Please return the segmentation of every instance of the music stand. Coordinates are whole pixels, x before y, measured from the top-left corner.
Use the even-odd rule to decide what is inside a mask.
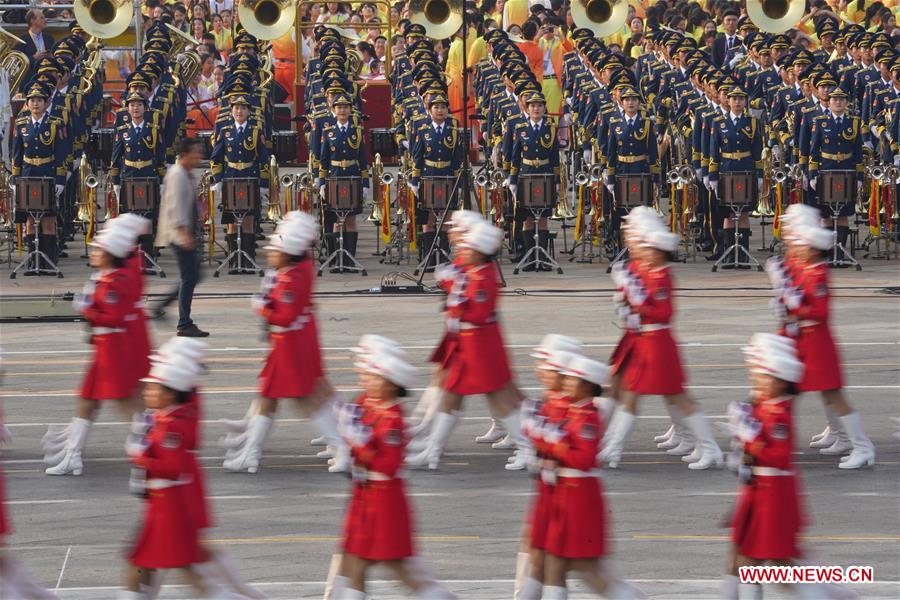
[[[542,212],[552,208],[556,188],[555,175],[551,174],[519,175],[519,187],[517,191],[521,190],[523,208],[530,212],[534,220],[533,238],[535,243],[526,253],[513,270],[513,274],[516,274],[525,267],[533,265],[536,271],[555,269],[558,274],[563,274],[561,267],[539,243],[539,221]]]
[[[821,183],[817,186],[820,193],[821,203],[827,205],[831,213],[834,235],[837,236],[837,223],[842,207],[846,205],[854,205],[853,194],[856,188],[856,172],[851,170],[834,171],[823,171],[819,173]],[[831,263],[835,267],[855,265],[857,272],[862,270],[861,265],[841,243],[835,241]]]
[[[34,249],[28,252],[12,271],[10,275],[10,279],[15,279],[18,271],[27,267],[26,274],[46,275],[55,275],[59,278],[63,278],[62,272],[46,253],[40,250],[40,240],[42,225],[41,220],[48,212],[53,212],[55,201],[55,180],[51,178],[38,177],[34,178],[18,177],[16,192],[16,209],[27,213],[33,220],[35,229]],[[42,261],[46,263],[47,267],[42,267]]]
[[[344,246],[344,240],[345,220],[349,214],[362,209],[362,179],[358,176],[349,176],[347,177],[330,177],[326,179],[326,200],[329,206],[336,214],[336,222],[339,228],[336,248],[318,268],[317,275],[321,276],[324,270],[332,266],[342,272],[347,271],[358,272],[363,276],[367,276],[367,271]]]
[[[238,274],[253,273],[263,277],[264,271],[242,247],[242,237],[243,221],[246,216],[255,214],[259,201],[259,187],[258,180],[254,178],[232,178],[223,180],[222,195],[222,210],[233,215],[237,230],[236,247],[214,271],[213,277],[218,277],[222,269],[229,268],[229,274]],[[234,258],[236,262],[234,267],[229,266]],[[247,232],[253,237],[253,232]]]
[[[730,263],[734,269],[749,268],[755,265],[758,271],[762,271],[764,267],[741,244],[741,235],[739,231],[739,220],[741,212],[755,201],[758,196],[756,174],[750,170],[745,172],[720,173],[718,197],[722,204],[726,204],[731,211],[734,230],[734,243],[723,251],[722,255],[711,268],[712,272],[716,272],[721,264]],[[748,262],[741,262],[741,253],[745,254]]]
[[[438,239],[443,222],[438,223],[438,212],[445,212],[450,204],[451,197],[454,191],[455,176],[430,176],[422,178],[420,186],[420,196],[423,208],[433,214],[435,218],[435,239]],[[437,243],[433,243],[414,270],[414,275],[418,275],[420,269],[427,269],[433,255],[437,252],[439,263],[449,262],[451,256]]]
[[[649,173],[617,175],[615,180],[613,210],[622,210],[627,214],[633,206],[650,206],[652,197],[652,179]],[[621,225],[620,228],[620,240],[621,248],[612,260],[607,268],[607,273],[611,273],[614,264],[626,260],[628,255],[628,249],[621,240]]]
[[[124,212],[132,212],[153,221],[153,215],[158,211],[160,204],[160,186],[158,178],[133,178],[122,180],[120,209]],[[138,251],[143,256],[142,269],[144,273],[155,274],[164,279],[166,274],[159,264],[155,261],[150,252],[144,251],[144,244],[141,239],[146,236],[141,236]],[[150,234],[150,248],[152,251],[152,234]]]

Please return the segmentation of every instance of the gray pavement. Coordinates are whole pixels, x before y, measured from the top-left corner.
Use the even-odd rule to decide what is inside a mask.
[[[48,586],[65,598],[113,598],[122,578],[123,554],[140,518],[141,502],[127,493],[128,465],[122,448],[128,426],[112,406],[105,407],[87,445],[85,473],[80,477],[52,478],[42,474],[40,439],[48,424],[68,422],[89,350],[81,323],[0,324],[0,340],[4,353],[4,414],[15,440],[3,453],[8,505],[16,529],[7,546]],[[318,597],[340,532],[350,482],[328,473],[307,442],[316,432],[287,404],[267,443],[259,474],[225,474],[216,440],[224,431],[215,419],[240,417],[253,396],[266,344],[246,298],[259,284],[253,276],[225,276],[200,283],[194,320],[211,331],[211,371],[205,385],[204,462],[217,523],[208,540],[237,558],[244,576],[275,598]],[[839,472],[836,460],[817,455],[804,442],[823,427],[822,403],[814,396],[803,397],[797,411],[797,464],[802,471],[810,521],[805,542],[812,564],[873,565],[877,583],[854,587],[864,597],[900,597],[900,454],[891,417],[900,416],[900,314],[897,297],[879,291],[900,284],[896,262],[863,261],[864,271],[833,270],[835,328],[844,362],[849,398],[859,409],[879,455],[874,469]],[[732,506],[737,480],[726,471],[694,472],[656,449],[651,437],[669,426],[660,398],[645,398],[621,468],[605,474],[616,566],[654,598],[716,597],[729,533],[720,525]],[[511,598],[520,524],[534,485],[526,475],[502,470],[507,454],[472,441],[489,424],[484,400],[471,398],[439,472],[413,472],[409,479],[421,550],[441,578],[464,598]],[[753,332],[773,330],[765,275],[752,271],[711,273],[705,261],[676,265],[677,330],[693,393],[709,415],[722,417],[728,402],[745,394],[746,380],[740,348]],[[605,360],[618,338],[605,264],[563,264],[567,274],[512,274],[507,262],[503,263],[509,282],[502,301],[502,324],[520,386],[538,393],[527,352],[547,331],[581,337],[592,356]],[[427,357],[442,329],[438,297],[368,295],[354,292],[377,286],[383,273],[401,268],[378,266],[369,230],[360,251],[370,276],[326,275],[318,280],[318,316],[329,377],[350,397],[356,387],[348,348],[364,332],[387,334],[401,342],[421,368],[420,388],[428,383]],[[66,279],[0,277],[2,297],[79,290],[89,271],[72,257],[63,263]],[[174,283],[178,273],[168,252],[162,261],[170,277],[149,279],[148,292],[155,295]],[[191,597],[175,574],[170,574],[164,598]],[[377,599],[403,595],[395,583],[377,582],[371,589]],[[174,332],[174,319],[152,323],[157,344]],[[766,589],[767,596],[778,597],[781,590]]]

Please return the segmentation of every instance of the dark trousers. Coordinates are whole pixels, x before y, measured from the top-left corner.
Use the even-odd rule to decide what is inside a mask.
[[[200,279],[200,253],[196,245],[193,250],[186,250],[173,243],[172,247],[175,253],[180,274],[180,280],[178,286],[172,289],[163,300],[159,308],[164,308],[170,304],[177,298],[179,306],[179,318],[177,326],[178,331],[184,329],[194,324],[191,318],[191,308],[194,290]]]

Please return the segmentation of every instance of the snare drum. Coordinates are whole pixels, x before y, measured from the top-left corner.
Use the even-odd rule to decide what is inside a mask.
[[[426,210],[435,211],[443,211],[447,206],[450,200],[450,196],[453,190],[456,177],[452,176],[436,176],[432,177],[423,177],[421,184],[421,193],[422,205]]]
[[[380,154],[382,159],[392,158],[398,156],[398,149],[395,138],[396,129],[379,128],[374,128],[370,130],[370,136],[373,154]]]
[[[201,140],[201,152],[204,160],[209,161],[211,154],[211,140],[212,132],[202,131],[196,133],[196,139]]]
[[[160,201],[160,184],[158,179],[154,178],[135,178],[131,179],[123,179],[121,188],[122,200],[121,206],[122,210],[129,212],[150,213],[154,212],[158,209]]]
[[[110,128],[104,128],[102,129],[96,129],[90,132],[90,142],[85,149],[89,159],[93,161],[107,166],[111,161],[114,139],[114,130]]]
[[[329,206],[332,210],[342,212],[352,212],[361,211],[362,205],[362,192],[361,185],[362,179],[359,177],[337,177],[326,179],[326,199]]]
[[[255,211],[259,201],[259,189],[258,180],[251,178],[239,178],[235,179],[227,179],[223,180],[223,188],[222,193],[223,203],[223,211],[237,213],[250,213]]]
[[[296,131],[276,131],[272,133],[273,153],[279,165],[287,163],[296,163],[298,142],[298,135]]]

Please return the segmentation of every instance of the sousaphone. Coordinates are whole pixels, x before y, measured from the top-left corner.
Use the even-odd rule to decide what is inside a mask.
[[[782,33],[796,26],[804,15],[805,2],[801,0],[747,0],[746,5],[747,14],[750,19],[760,30],[770,33]]]
[[[594,33],[594,37],[599,38],[606,37],[618,31],[624,26],[628,11],[628,0],[572,0],[571,6],[572,18],[577,27],[589,29]]]

